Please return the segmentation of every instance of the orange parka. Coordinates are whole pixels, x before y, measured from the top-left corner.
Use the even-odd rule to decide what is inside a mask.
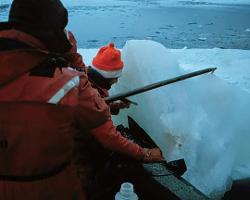
[[[14,29],[0,31],[0,199],[54,199],[84,199],[84,194],[81,190],[79,181],[76,175],[74,166],[70,164],[71,162],[73,141],[76,134],[91,134],[104,146],[108,148],[131,156],[140,160],[143,156],[143,151],[141,147],[122,137],[116,130],[111,120],[109,109],[97,91],[92,88],[85,73],[67,68],[60,69],[56,69],[53,77],[31,76],[30,70],[44,62],[51,54],[40,41],[30,35]],[[80,56],[76,51],[76,44],[73,44],[73,49],[64,56],[72,59],[71,63],[80,66],[84,66]],[[70,33],[69,37],[74,36]],[[75,40],[69,39],[74,42]]]

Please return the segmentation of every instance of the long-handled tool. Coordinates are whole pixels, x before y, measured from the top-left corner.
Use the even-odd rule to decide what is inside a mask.
[[[111,96],[105,98],[105,101],[110,102],[116,101],[117,100],[121,100],[127,98],[127,97],[135,95],[161,87],[172,83],[180,81],[197,76],[203,74],[211,72],[213,73],[217,68],[207,68],[202,70],[196,71],[189,73],[176,77],[162,81],[144,86],[133,90],[115,95]]]

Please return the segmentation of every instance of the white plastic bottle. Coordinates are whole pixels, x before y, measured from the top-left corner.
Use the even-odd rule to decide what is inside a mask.
[[[138,200],[138,196],[137,195],[134,191],[134,187],[132,183],[126,182],[122,183],[121,186],[120,191],[116,193],[115,198],[115,200]]]

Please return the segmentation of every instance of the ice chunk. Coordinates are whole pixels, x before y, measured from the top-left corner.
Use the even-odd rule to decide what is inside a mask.
[[[212,197],[223,195],[226,189],[230,186],[232,178],[249,176],[245,167],[249,167],[250,160],[249,156],[250,150],[248,143],[250,140],[250,114],[248,111],[250,104],[250,95],[234,86],[229,84],[217,77],[215,71],[215,75],[211,74],[203,75],[147,92],[130,98],[140,104],[137,106],[133,106],[128,110],[122,111],[120,115],[114,119],[117,123],[121,123],[129,115],[136,120],[161,148],[166,159],[170,161],[175,159],[184,158],[187,164],[188,171],[183,176],[191,183],[206,194]],[[156,42],[145,40],[139,41],[132,40],[127,42],[123,49],[122,55],[125,64],[123,76],[121,77],[117,86],[113,88],[112,93],[116,93],[130,90],[151,83],[181,75],[188,72],[180,68],[174,54],[162,45]]]

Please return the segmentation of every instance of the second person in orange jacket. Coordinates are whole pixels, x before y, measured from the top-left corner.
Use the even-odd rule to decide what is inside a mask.
[[[113,84],[117,83],[119,78],[122,74],[122,69],[123,71],[124,64],[121,58],[121,54],[120,50],[115,48],[114,43],[111,43],[106,46],[101,47],[92,61],[92,66],[87,67],[87,74],[89,79],[92,84],[92,87],[96,88],[100,94],[102,98],[110,96],[109,95],[109,90]],[[130,104],[129,100],[124,99],[116,102],[113,102],[109,103],[110,110],[112,115],[116,115],[119,113],[120,109],[129,108]]]

